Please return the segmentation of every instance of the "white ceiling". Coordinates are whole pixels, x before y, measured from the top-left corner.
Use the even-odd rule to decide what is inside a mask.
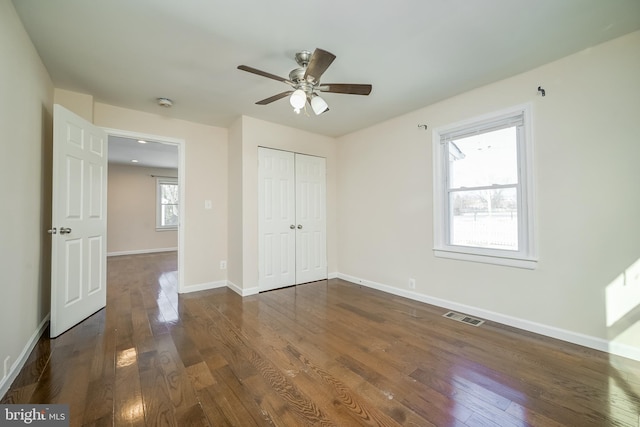
[[[56,87],[93,95],[96,101],[227,128],[241,114],[330,136],[339,136],[422,107],[463,92],[511,76],[640,28],[640,0],[386,0],[308,0],[300,2],[281,0],[216,1],[212,0],[122,0],[94,1],[78,0],[14,0],[15,6]],[[331,110],[320,116],[295,115],[285,98],[263,107],[254,102],[289,89],[285,84],[235,69],[240,63],[284,77],[296,66],[293,56],[298,50],[313,50],[318,46],[338,56],[321,80],[326,83],[372,83],[371,96],[325,94]],[[166,110],[154,104],[157,97],[171,97],[176,105]]]
[[[147,140],[143,143],[139,143],[137,139],[133,139],[114,136],[108,136],[108,159],[109,163],[125,164],[135,166],[141,166],[159,168],[165,168],[178,169],[178,149],[176,145],[163,143]],[[138,160],[135,163],[131,160]]]

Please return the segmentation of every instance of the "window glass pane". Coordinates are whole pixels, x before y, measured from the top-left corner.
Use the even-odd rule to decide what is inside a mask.
[[[493,190],[461,191],[450,192],[450,200],[451,217],[450,227],[450,244],[455,245],[510,250],[518,250],[518,228],[517,193],[516,188],[503,188]]]
[[[178,205],[163,205],[161,212],[161,226],[178,226]]]
[[[178,184],[161,184],[161,204],[178,204]]]
[[[517,164],[517,127],[506,128],[448,142],[449,158],[449,188],[475,187],[510,184],[518,183]]]

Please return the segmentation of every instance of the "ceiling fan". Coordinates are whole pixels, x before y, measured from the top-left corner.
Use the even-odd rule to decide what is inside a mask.
[[[299,52],[294,56],[299,67],[291,71],[288,79],[244,65],[238,65],[238,69],[269,78],[288,84],[292,89],[275,95],[257,102],[258,105],[265,105],[290,95],[290,103],[298,115],[308,101],[316,116],[329,110],[328,103],[316,92],[325,92],[346,94],[369,95],[372,89],[372,85],[368,84],[322,83],[320,81],[322,75],[337,57],[329,52],[321,49],[316,49],[313,53],[306,51]]]

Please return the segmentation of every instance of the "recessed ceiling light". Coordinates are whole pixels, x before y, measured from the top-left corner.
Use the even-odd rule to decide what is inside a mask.
[[[144,140],[139,140],[137,141],[141,144],[145,144],[148,142]]]
[[[130,161],[133,163],[138,163],[138,160],[134,159]]]

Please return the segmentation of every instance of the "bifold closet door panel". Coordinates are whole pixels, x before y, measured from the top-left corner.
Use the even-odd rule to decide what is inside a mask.
[[[296,215],[296,284],[326,279],[327,275],[326,232],[326,159],[319,157],[297,154],[295,159]]]
[[[258,199],[258,253],[259,285],[260,292],[286,286],[294,285],[296,281],[295,266],[295,238],[296,234],[295,203],[295,157],[293,153],[277,150],[259,148]]]

